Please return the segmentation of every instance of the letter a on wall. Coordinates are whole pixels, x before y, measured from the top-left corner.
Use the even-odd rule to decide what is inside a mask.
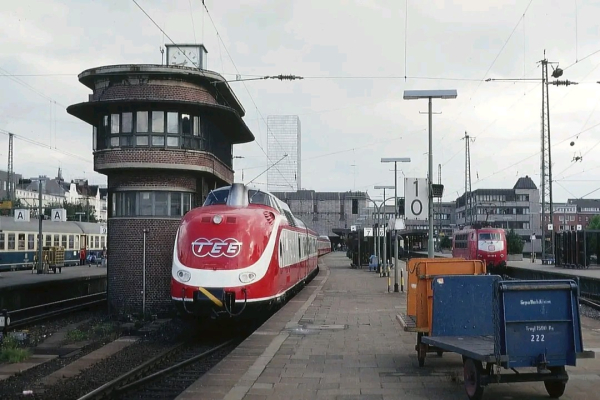
[[[56,221],[63,222],[67,220],[66,215],[66,209],[52,209],[51,212],[51,219],[52,221]]]
[[[14,214],[14,220],[17,222],[29,222],[30,220],[30,211],[27,209],[15,209]]]

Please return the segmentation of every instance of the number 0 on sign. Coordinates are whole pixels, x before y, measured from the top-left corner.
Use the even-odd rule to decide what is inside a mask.
[[[416,216],[418,216],[422,213],[423,207],[423,206],[420,200],[418,199],[416,199],[412,201],[411,205],[411,209],[412,213]]]

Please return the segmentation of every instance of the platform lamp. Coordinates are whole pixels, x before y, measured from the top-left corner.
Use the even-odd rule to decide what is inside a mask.
[[[397,162],[410,162],[412,159],[405,157],[403,158],[381,158],[381,163],[394,162],[394,173],[395,171],[394,180],[395,184],[394,185],[394,209],[395,221],[398,217],[398,207],[397,184]],[[398,248],[399,244],[397,232],[394,228],[395,234],[395,245],[394,256],[395,260],[394,264],[394,292],[399,292],[398,266]]]
[[[386,243],[385,214],[386,216],[385,209],[385,200],[386,198],[385,193],[386,189],[395,189],[395,186],[387,185],[376,185],[373,189],[383,189],[383,196],[384,200],[383,207],[383,218],[384,224],[381,224],[384,226],[383,245],[382,253],[383,255],[383,266],[380,270],[380,276],[385,276],[384,272],[384,268],[387,267],[387,248]],[[390,250],[391,252],[391,247]]]
[[[428,99],[429,140],[429,148],[428,157],[429,161],[428,170],[428,200],[429,204],[428,211],[429,226],[428,235],[428,258],[434,258],[433,217],[433,190],[432,183],[433,173],[432,136],[432,99],[457,99],[457,91],[453,89],[451,90],[405,90],[403,97],[405,100]]]

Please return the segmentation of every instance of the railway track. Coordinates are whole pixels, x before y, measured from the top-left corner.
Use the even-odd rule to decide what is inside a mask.
[[[10,311],[9,314],[11,320],[9,328],[14,329],[29,325],[33,323],[67,314],[79,310],[102,305],[106,303],[106,292],[103,292],[95,294],[87,295],[63,300],[31,307]]]
[[[125,398],[130,399],[173,399],[210,369],[217,361],[221,359],[241,342],[242,338],[238,337],[213,345],[187,342],[176,345],[150,360],[96,389],[79,398],[78,400],[115,399]]]

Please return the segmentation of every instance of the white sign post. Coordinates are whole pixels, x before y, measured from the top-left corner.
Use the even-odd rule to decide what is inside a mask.
[[[428,214],[429,200],[428,191],[428,186],[427,179],[423,178],[405,178],[405,220],[428,220]]]
[[[373,228],[364,228],[364,237],[372,237],[373,235]]]
[[[62,222],[66,222],[67,220],[67,214],[66,209],[52,209],[51,212],[51,221]]]
[[[14,220],[17,222],[29,222],[30,220],[30,210],[28,209],[15,209],[14,212]]]
[[[356,231],[357,229],[356,225],[351,225],[350,231]]]

